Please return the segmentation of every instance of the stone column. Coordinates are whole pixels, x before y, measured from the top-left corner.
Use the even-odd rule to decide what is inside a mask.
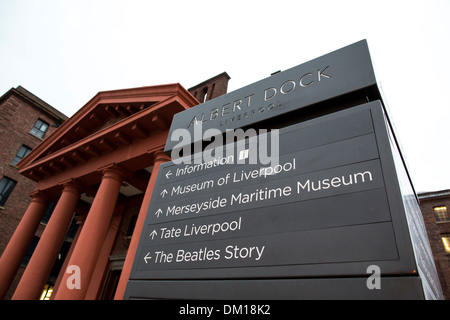
[[[124,264],[117,289],[115,295],[114,299],[119,300],[123,299],[126,287],[131,271],[132,266],[137,249],[140,237],[144,224],[146,215],[151,198],[152,193],[154,188],[157,175],[161,164],[167,162],[171,160],[163,151],[157,151],[155,154],[154,166],[151,174],[138,216],[131,241],[129,246]]]
[[[55,300],[80,300],[84,299],[102,247],[115,207],[121,185],[124,178],[124,171],[117,166],[113,166],[104,169],[101,183],[86,219],[84,225],[69,261],[68,268],[75,265],[80,272],[80,286],[72,288],[67,285],[68,279],[72,276],[72,272],[66,272],[63,277],[59,288],[55,296]]]
[[[16,290],[13,296],[12,300],[37,300],[41,293],[50,273],[61,247],[70,224],[80,196],[80,188],[75,182],[71,181],[64,184],[63,190],[60,198],[42,235]]]
[[[78,224],[78,228],[68,252],[58,275],[58,277],[54,286],[52,296],[51,294],[50,300],[54,300],[56,293],[57,292],[60,285],[69,261],[71,255],[73,251],[80,234],[86,218],[86,213],[83,215],[79,216],[77,220],[76,221],[77,226]],[[81,213],[77,211],[78,215],[79,214]]]
[[[43,194],[37,191],[31,194],[32,200],[27,210],[23,216],[19,224],[4,251],[0,259],[0,300],[4,298],[11,284],[30,245],[48,204],[46,199]]]

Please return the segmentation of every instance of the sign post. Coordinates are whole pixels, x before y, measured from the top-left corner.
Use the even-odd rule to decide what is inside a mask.
[[[215,128],[218,137],[243,124],[256,127],[267,124],[279,128],[273,141],[266,132],[246,139],[246,143],[214,144],[214,155],[202,146],[201,151],[161,165],[125,295],[127,299],[141,298],[208,299],[341,299],[349,298],[418,299],[442,297],[432,258],[422,230],[410,227],[415,208],[405,206],[405,190],[398,181],[410,186],[399,152],[394,143],[381,100],[354,105],[360,95],[378,97],[366,43],[364,41],[323,57],[247,87],[181,113],[173,120],[171,132],[182,127],[195,136],[195,126],[204,125],[204,130]],[[276,158],[260,162],[262,149],[267,159],[267,150],[277,147]],[[184,151],[200,141],[197,137],[181,144]],[[170,135],[165,151],[172,151],[181,145],[170,141]],[[370,283],[374,270],[380,274],[376,284]],[[298,119],[286,126],[286,114]],[[318,94],[307,93],[308,87],[314,85]],[[361,81],[353,80],[352,71],[360,75]],[[320,110],[320,115],[310,109],[310,103]],[[332,84],[319,87],[328,80]],[[345,69],[349,59],[354,62]],[[310,72],[296,72],[305,68]]]

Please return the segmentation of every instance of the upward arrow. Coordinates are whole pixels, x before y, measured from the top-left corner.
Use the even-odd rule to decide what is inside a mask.
[[[152,238],[153,241],[154,238],[157,234],[156,230],[153,230],[153,231],[149,236],[153,237]]]
[[[160,214],[164,212],[160,209],[158,209],[155,213],[155,214],[157,217],[158,219],[160,215]]]
[[[160,194],[162,197],[163,199],[165,196],[168,192],[165,188]]]

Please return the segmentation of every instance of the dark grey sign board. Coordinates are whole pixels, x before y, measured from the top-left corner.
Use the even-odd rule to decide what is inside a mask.
[[[160,167],[124,298],[129,299],[423,299],[439,299],[443,297],[418,204],[400,152],[386,115],[376,81],[366,41],[361,41],[179,113],[174,117],[165,150],[175,160]],[[201,142],[208,129],[214,129],[216,137],[238,128],[272,128],[280,128],[277,163],[250,161],[264,145],[270,151],[274,143],[268,135],[258,134],[256,149],[251,148],[251,137],[244,149],[239,149],[238,143],[219,144],[215,158],[205,159],[212,154]],[[180,163],[178,157],[180,148],[189,163]],[[189,139],[173,139],[179,132],[189,135]],[[193,156],[186,155],[184,146],[194,147]]]
[[[280,129],[279,161],[277,165],[265,166],[258,164],[236,164],[233,158],[221,157],[207,163],[176,164],[172,162],[161,164],[125,295],[126,299],[156,298],[221,299],[277,299],[298,298],[349,299],[360,298],[409,299],[440,298],[440,288],[421,232],[411,233],[403,197],[399,184],[397,171],[383,109],[379,100]],[[369,288],[370,266],[375,266],[381,275],[381,288]],[[429,264],[425,271],[417,260],[418,250]]]
[[[190,131],[194,138],[194,128],[201,124],[203,131],[213,128],[221,130],[241,128],[284,115],[290,112],[356,92],[363,92],[363,95],[367,95],[374,90],[378,92],[376,80],[368,48],[367,42],[363,40],[287,70],[212,100],[175,115],[172,122],[169,137],[171,137],[174,130],[182,128]],[[165,148],[167,154],[174,148],[180,146],[179,142],[168,139]],[[195,143],[199,139],[191,141]]]

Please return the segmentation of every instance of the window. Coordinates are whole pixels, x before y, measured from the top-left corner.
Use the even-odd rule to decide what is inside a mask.
[[[30,133],[36,136],[37,137],[42,139],[49,126],[48,124],[40,119],[38,119],[31,130]]]
[[[53,286],[48,284],[45,284],[44,288],[42,292],[39,300],[50,300],[50,298],[53,292]]]
[[[13,160],[11,164],[11,165],[15,165],[19,162],[27,155],[31,152],[31,148],[28,147],[24,145],[23,144]]]
[[[0,181],[0,207],[3,207],[5,204],[9,196],[14,188],[17,182],[7,177],[3,177]]]
[[[448,254],[450,254],[450,234],[446,234],[442,235],[441,239],[443,243],[445,251]]]
[[[207,101],[208,93],[208,87],[204,87],[206,88],[203,88],[202,92],[203,94],[202,103],[205,103]]]
[[[435,216],[436,222],[449,222],[450,220],[447,209],[447,206],[443,205],[442,206],[438,206],[433,208],[433,209]]]

